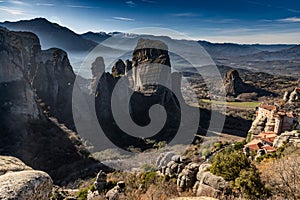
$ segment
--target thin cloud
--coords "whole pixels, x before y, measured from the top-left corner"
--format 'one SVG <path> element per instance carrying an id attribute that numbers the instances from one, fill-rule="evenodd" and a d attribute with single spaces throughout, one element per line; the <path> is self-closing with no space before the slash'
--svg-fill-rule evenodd
<path id="1" fill-rule="evenodd" d="M 0 10 L 4 11 L 13 15 L 25 15 L 24 11 L 23 10 L 13 9 L 6 7 L 0 7 Z"/>
<path id="2" fill-rule="evenodd" d="M 295 23 L 300 22 L 300 18 L 294 17 L 289 17 L 291 18 L 287 18 L 276 20 L 280 22 Z"/>
<path id="3" fill-rule="evenodd" d="M 288 11 L 296 13 L 300 13 L 300 11 L 299 10 L 291 9 L 287 9 Z"/>
<path id="4" fill-rule="evenodd" d="M 135 19 L 123 17 L 111 17 L 116 20 L 127 21 L 135 21 Z"/>
<path id="5" fill-rule="evenodd" d="M 246 0 L 247 2 L 261 6 L 268 7 L 277 8 L 275 9 L 280 9 L 295 13 L 300 13 L 300 10 L 297 10 L 285 7 L 279 6 L 268 4 L 266 4 L 255 1 L 250 0 Z"/>
<path id="6" fill-rule="evenodd" d="M 10 3 L 17 5 L 27 5 L 25 2 L 16 0 L 11 0 Z"/>
<path id="7" fill-rule="evenodd" d="M 44 6 L 53 7 L 54 5 L 55 4 L 45 3 L 36 3 L 37 6 Z"/>
<path id="8" fill-rule="evenodd" d="M 90 9 L 97 8 L 99 7 L 94 7 L 82 5 L 65 5 L 68 7 L 75 8 L 79 8 Z"/>
<path id="9" fill-rule="evenodd" d="M 186 12 L 188 13 L 177 13 L 172 15 L 172 16 L 179 17 L 191 17 L 200 16 L 198 14 L 192 13 Z"/>
<path id="10" fill-rule="evenodd" d="M 158 3 L 156 1 L 150 0 L 142 0 L 142 2 L 150 3 L 154 4 L 152 3 Z"/>
<path id="11" fill-rule="evenodd" d="M 136 5 L 136 3 L 131 0 L 129 1 L 124 2 L 129 6 L 131 7 L 135 7 Z"/>

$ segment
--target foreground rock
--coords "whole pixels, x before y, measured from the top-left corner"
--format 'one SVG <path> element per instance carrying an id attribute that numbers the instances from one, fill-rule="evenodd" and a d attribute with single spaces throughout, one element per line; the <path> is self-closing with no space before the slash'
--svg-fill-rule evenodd
<path id="1" fill-rule="evenodd" d="M 50 177 L 47 173 L 41 171 L 33 170 L 18 159 L 13 157 L 0 156 L 0 168 L 1 172 L 0 179 L 0 199 L 6 200 L 10 199 L 21 200 L 31 200 L 33 199 L 38 200 L 42 200 L 49 199 L 52 189 L 53 185 L 52 181 Z"/>
<path id="2" fill-rule="evenodd" d="M 168 176 L 172 178 L 177 178 L 177 189 L 179 193 L 186 192 L 193 192 L 196 196 L 200 197 L 205 196 L 217 198 L 221 197 L 229 188 L 229 183 L 225 181 L 222 177 L 215 175 L 209 172 L 209 167 L 211 167 L 211 164 L 203 164 L 199 165 L 198 163 L 191 162 L 186 159 L 186 157 L 182 156 L 175 155 L 169 163 L 161 168 L 160 171 L 164 176 Z"/>

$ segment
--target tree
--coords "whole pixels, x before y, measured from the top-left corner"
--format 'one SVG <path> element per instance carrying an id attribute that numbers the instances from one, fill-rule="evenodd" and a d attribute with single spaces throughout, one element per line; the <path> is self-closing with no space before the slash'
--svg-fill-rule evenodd
<path id="1" fill-rule="evenodd" d="M 259 198 L 261 199 L 266 193 L 267 195 L 267 189 L 266 191 L 265 187 L 260 178 L 260 175 L 257 169 L 253 167 L 252 167 L 247 170 L 243 169 L 240 173 L 238 178 L 236 178 L 232 186 L 231 185 L 232 188 L 240 191 L 243 197 L 244 198 L 248 199 L 257 198 L 255 199 Z"/>
<path id="2" fill-rule="evenodd" d="M 233 152 L 227 151 L 222 151 L 215 155 L 212 165 L 210 169 L 211 173 L 221 176 L 227 181 L 234 181 L 239 175 L 241 170 L 249 168 L 251 166 L 251 162 L 242 152 L 238 151 L 231 151 Z"/>
<path id="3" fill-rule="evenodd" d="M 266 172 L 264 172 L 266 175 L 266 179 L 267 183 L 271 186 L 273 194 L 279 195 L 285 198 L 286 199 L 300 199 L 300 159 L 299 155 L 292 155 L 288 157 L 284 157 L 277 160 L 275 160 L 269 165 L 273 166 Z"/>
<path id="4" fill-rule="evenodd" d="M 261 199 L 268 194 L 260 177 L 260 175 L 257 169 L 245 155 L 240 151 L 236 151 L 231 148 L 219 153 L 215 155 L 210 171 L 212 173 L 222 177 L 227 181 L 229 181 L 231 189 L 237 191 L 244 198 L 250 199 L 257 198 Z"/>

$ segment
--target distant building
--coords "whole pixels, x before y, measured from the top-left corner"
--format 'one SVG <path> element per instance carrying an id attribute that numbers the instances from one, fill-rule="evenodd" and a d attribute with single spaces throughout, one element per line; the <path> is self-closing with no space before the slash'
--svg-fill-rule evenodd
<path id="1" fill-rule="evenodd" d="M 256 135 L 262 132 L 274 132 L 277 134 L 279 134 L 285 131 L 292 129 L 293 127 L 297 121 L 296 117 L 292 112 L 288 112 L 284 110 L 280 110 L 277 106 L 264 103 L 262 103 L 257 109 L 256 114 L 256 118 L 253 123 L 249 131 L 250 132 L 255 135 Z"/>

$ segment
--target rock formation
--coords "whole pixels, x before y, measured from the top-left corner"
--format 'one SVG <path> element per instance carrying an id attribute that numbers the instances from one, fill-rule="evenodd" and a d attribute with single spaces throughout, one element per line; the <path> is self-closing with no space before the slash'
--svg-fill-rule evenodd
<path id="1" fill-rule="evenodd" d="M 112 75 L 115 77 L 121 76 L 125 74 L 125 67 L 126 67 L 124 63 L 120 58 L 114 65 L 112 68 Z"/>
<path id="2" fill-rule="evenodd" d="M 191 191 L 197 196 L 206 196 L 218 198 L 225 192 L 229 189 L 229 183 L 225 181 L 222 177 L 217 176 L 209 172 L 208 170 L 211 164 L 200 164 L 192 162 L 188 160 L 183 156 L 179 156 L 175 155 L 169 163 L 161 168 L 160 171 L 162 175 L 177 179 L 177 190 L 180 192 L 186 192 Z"/>
<path id="3" fill-rule="evenodd" d="M 53 184 L 51 179 L 49 175 L 44 172 L 40 171 L 34 170 L 24 164 L 23 162 L 16 158 L 8 156 L 0 156 L 0 199 L 16 199 L 29 200 L 33 199 L 40 200 L 49 199 L 52 189 Z"/>
<path id="4" fill-rule="evenodd" d="M 106 186 L 107 182 L 106 181 L 107 177 L 106 173 L 101 170 L 97 175 L 96 177 L 96 181 L 94 183 L 94 188 L 99 192 L 97 193 L 101 193 Z"/>
<path id="5" fill-rule="evenodd" d="M 159 104 L 165 107 L 167 114 L 167 121 L 165 127 L 160 132 L 150 139 L 156 141 L 167 141 L 172 138 L 172 134 L 176 132 L 180 123 L 180 112 L 178 102 L 171 90 L 158 84 L 160 83 L 164 84 L 172 89 L 170 58 L 169 58 L 167 45 L 162 42 L 153 40 L 140 39 L 137 44 L 132 56 L 132 64 L 128 59 L 125 65 L 122 60 L 118 60 L 113 67 L 112 74 L 108 73 L 104 73 L 101 77 L 98 77 L 99 81 L 96 92 L 96 106 L 97 116 L 103 131 L 109 133 L 107 135 L 112 142 L 122 148 L 127 148 L 133 144 L 137 145 L 138 148 L 147 148 L 151 146 L 140 139 L 128 135 L 118 128 L 112 115 L 111 106 L 111 96 L 115 86 L 124 74 L 129 81 L 129 85 L 122 85 L 122 89 L 115 97 L 119 103 L 115 106 L 121 106 L 115 110 L 123 111 L 123 107 L 124 103 L 129 102 L 129 106 L 130 116 L 137 125 L 144 126 L 150 123 L 149 110 L 152 105 Z M 131 73 L 126 73 L 132 68 Z M 130 117 L 124 114 L 124 118 Z M 122 115 L 126 111 L 119 113 Z M 142 136 L 146 134 L 141 132 Z M 128 95 L 132 92 L 132 96 Z"/>
<path id="6" fill-rule="evenodd" d="M 92 80 L 90 86 L 90 94 L 94 94 L 97 88 L 97 86 L 99 79 L 101 76 L 105 71 L 105 65 L 103 57 L 97 57 L 95 61 L 92 64 L 91 68 L 92 76 Z"/>
<path id="7" fill-rule="evenodd" d="M 291 104 L 295 103 L 300 102 L 300 88 L 296 88 L 292 91 L 286 91 L 284 95 L 283 100 L 288 103 Z"/>
<path id="8" fill-rule="evenodd" d="M 292 131 L 287 131 L 283 133 L 279 136 L 276 137 L 274 141 L 273 146 L 276 148 L 283 146 L 285 143 L 290 142 L 288 143 L 292 143 L 296 146 L 299 146 L 300 144 L 300 133 L 296 132 L 298 131 L 296 130 Z"/>
<path id="9" fill-rule="evenodd" d="M 108 200 L 112 200 L 125 199 L 125 195 L 122 195 L 125 190 L 125 182 L 123 181 L 119 181 L 115 187 L 110 190 L 106 193 L 106 199 Z"/>
<path id="10" fill-rule="evenodd" d="M 42 52 L 38 37 L 32 33 L 22 32 L 14 32 L 0 28 L 0 58 L 1 62 L 0 71 L 0 90 L 1 94 L 0 101 L 0 114 L 0 154 L 8 155 L 12 155 L 21 159 L 28 165 L 36 169 L 43 170 L 50 174 L 56 184 L 63 184 L 76 178 L 91 175 L 95 175 L 101 168 L 106 169 L 102 164 L 88 157 L 88 153 L 77 134 L 67 127 L 73 128 L 71 103 L 72 87 L 75 76 L 68 60 L 67 55 L 64 51 L 57 49 L 50 49 Z"/>
<path id="11" fill-rule="evenodd" d="M 232 96 L 236 97 L 244 93 L 249 93 L 243 95 L 248 97 L 246 98 L 253 96 L 252 98 L 257 98 L 257 96 L 265 96 L 276 95 L 272 93 L 253 86 L 244 82 L 241 78 L 237 70 L 231 69 L 225 75 L 223 80 L 224 84 L 225 90 L 228 96 Z M 240 98 L 242 97 L 241 95 Z"/>

